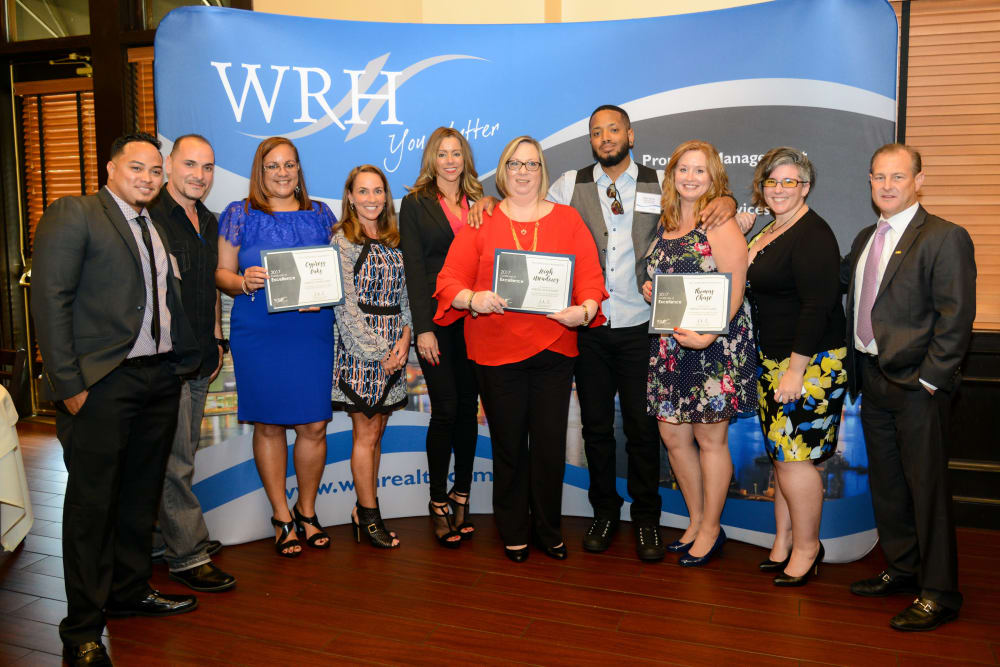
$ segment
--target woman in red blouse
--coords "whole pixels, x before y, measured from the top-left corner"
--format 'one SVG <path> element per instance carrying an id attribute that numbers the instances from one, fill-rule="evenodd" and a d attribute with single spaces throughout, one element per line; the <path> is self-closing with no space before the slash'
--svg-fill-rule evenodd
<path id="1" fill-rule="evenodd" d="M 504 198 L 478 229 L 467 226 L 459 230 L 438 276 L 436 324 L 447 325 L 466 316 L 464 331 L 469 358 L 474 362 L 491 436 L 494 463 L 493 498 L 494 513 L 507 557 L 521 563 L 527 558 L 530 537 L 548 556 L 562 560 L 567 554 L 560 526 L 567 423 L 574 359 L 578 355 L 576 327 L 600 325 L 605 319 L 598 306 L 607 296 L 593 238 L 575 209 L 545 201 L 548 177 L 540 144 L 532 137 L 522 136 L 511 141 L 502 152 L 496 174 L 496 186 Z M 571 306 L 547 315 L 505 311 L 508 302 L 491 290 L 495 249 L 520 250 L 574 255 Z"/>

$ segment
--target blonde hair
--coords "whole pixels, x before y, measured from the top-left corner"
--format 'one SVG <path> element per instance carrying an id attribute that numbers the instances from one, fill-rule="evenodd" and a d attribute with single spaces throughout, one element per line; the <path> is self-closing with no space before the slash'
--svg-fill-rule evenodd
<path id="1" fill-rule="evenodd" d="M 463 158 L 463 167 L 461 177 L 459 181 L 459 200 L 463 195 L 473 202 L 483 197 L 483 188 L 478 179 L 478 174 L 475 168 L 471 147 L 466 138 L 459 131 L 449 127 L 438 127 L 430 136 L 422 156 L 420 172 L 416 181 L 408 190 L 413 193 L 435 199 L 442 194 L 437 184 L 436 158 L 442 142 L 447 138 L 453 138 L 458 139 Z"/>
<path id="2" fill-rule="evenodd" d="M 350 204 L 349 195 L 353 189 L 354 182 L 360 173 L 374 173 L 381 179 L 385 194 L 385 205 L 377 220 L 378 241 L 387 246 L 394 248 L 398 246 L 400 238 L 399 230 L 392 197 L 388 182 L 384 174 L 378 167 L 368 164 L 355 167 L 351 170 L 344 185 L 341 217 L 334 231 L 341 230 L 346 238 L 355 244 L 362 244 L 366 238 L 355 208 Z"/>
<path id="3" fill-rule="evenodd" d="M 548 191 L 549 185 L 549 180 L 545 157 L 540 143 L 535 139 L 527 135 L 522 135 L 509 142 L 501 153 L 498 164 L 495 177 L 497 190 L 503 197 L 507 197 L 509 193 L 507 182 L 507 173 L 506 163 L 521 144 L 529 144 L 535 147 L 539 157 L 541 177 L 539 185 L 538 199 L 544 198 Z"/>
<path id="4" fill-rule="evenodd" d="M 666 168 L 662 185 L 661 212 L 659 223 L 664 231 L 671 232 L 679 228 L 681 220 L 680 197 L 676 189 L 674 172 L 682 156 L 689 151 L 698 150 L 705 155 L 707 168 L 711 181 L 708 189 L 698 200 L 695 205 L 695 217 L 699 214 L 710 201 L 729 192 L 727 174 L 719 156 L 718 150 L 710 143 L 698 140 L 690 140 L 679 145 L 673 153 Z"/>

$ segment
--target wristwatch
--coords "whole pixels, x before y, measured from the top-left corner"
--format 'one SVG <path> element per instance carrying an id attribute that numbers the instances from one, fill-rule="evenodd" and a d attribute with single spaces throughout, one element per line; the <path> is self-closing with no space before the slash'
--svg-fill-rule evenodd
<path id="1" fill-rule="evenodd" d="M 230 353 L 230 344 L 229 339 L 223 338 L 215 338 L 215 343 L 222 348 L 223 354 Z"/>

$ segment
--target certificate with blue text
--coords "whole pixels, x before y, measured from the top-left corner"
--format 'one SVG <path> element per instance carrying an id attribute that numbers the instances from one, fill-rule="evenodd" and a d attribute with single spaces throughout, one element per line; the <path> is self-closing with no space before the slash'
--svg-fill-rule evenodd
<path id="1" fill-rule="evenodd" d="M 730 273 L 667 273 L 654 275 L 649 328 L 650 333 L 672 334 L 675 328 L 686 329 L 697 333 L 728 334 L 731 286 L 732 278 Z"/>
<path id="2" fill-rule="evenodd" d="M 340 260 L 336 247 L 327 245 L 267 250 L 261 251 L 261 265 L 268 273 L 266 288 L 267 309 L 270 313 L 341 304 L 344 298 Z"/>
<path id="3" fill-rule="evenodd" d="M 558 312 L 570 305 L 575 259 L 573 255 L 497 249 L 495 255 L 492 290 L 507 301 L 506 310 L 529 313 L 548 314 Z"/>

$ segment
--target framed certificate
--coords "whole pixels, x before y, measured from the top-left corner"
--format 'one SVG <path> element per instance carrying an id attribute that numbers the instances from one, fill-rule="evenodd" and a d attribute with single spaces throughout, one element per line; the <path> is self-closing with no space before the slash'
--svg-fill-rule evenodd
<path id="1" fill-rule="evenodd" d="M 732 278 L 730 273 L 672 273 L 668 274 L 658 274 L 653 277 L 653 286 L 649 332 L 672 334 L 674 327 L 686 329 L 699 333 L 728 334 L 731 286 Z"/>
<path id="2" fill-rule="evenodd" d="M 575 258 L 571 255 L 497 249 L 495 255 L 493 278 L 493 291 L 506 300 L 508 304 L 506 310 L 530 313 L 547 314 L 560 311 L 569 306 L 572 293 L 572 283 Z"/>
<path id="3" fill-rule="evenodd" d="M 334 305 L 343 302 L 342 275 L 339 254 L 335 246 L 323 245 L 261 251 L 261 265 L 269 275 L 266 285 L 266 299 L 268 312 L 279 312 L 303 308 Z"/>

